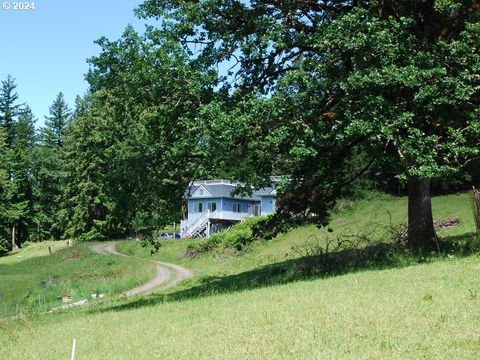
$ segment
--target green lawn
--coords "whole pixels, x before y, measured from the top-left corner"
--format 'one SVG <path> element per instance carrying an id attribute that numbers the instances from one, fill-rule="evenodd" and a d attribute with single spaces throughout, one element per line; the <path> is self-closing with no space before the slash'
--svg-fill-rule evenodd
<path id="1" fill-rule="evenodd" d="M 220 287 L 231 287 L 230 280 L 236 283 L 234 287 L 240 286 L 238 282 L 243 280 L 245 287 L 252 287 L 252 280 L 259 286 L 290 281 L 303 277 L 302 268 L 310 266 L 310 262 L 305 263 L 305 255 L 318 246 L 324 246 L 327 240 L 335 241 L 337 237 L 342 238 L 352 234 L 367 235 L 379 240 L 389 241 L 389 227 L 406 223 L 407 199 L 403 197 L 394 197 L 374 192 L 368 198 L 354 202 L 345 200 L 340 202 L 329 227 L 320 229 L 313 225 L 309 225 L 294 229 L 269 241 L 261 241 L 243 251 L 240 256 L 229 250 L 222 250 L 192 258 L 183 256 L 188 243 L 195 240 L 165 240 L 158 253 L 152 256 L 149 248 L 144 249 L 136 242 L 129 241 L 120 243 L 116 247 L 122 252 L 131 255 L 178 263 L 195 271 L 195 277 L 180 284 L 175 290 L 195 288 L 200 291 L 208 291 L 209 285 L 215 292 Z M 441 196 L 433 198 L 434 220 L 441 220 L 458 217 L 460 221 L 458 226 L 437 231 L 440 237 L 444 241 L 457 240 L 469 240 L 474 231 L 474 224 L 470 194 L 463 193 L 456 195 Z M 401 258 L 396 257 L 389 262 L 380 264 L 382 268 L 386 265 L 408 265 L 417 260 L 409 257 Z M 370 268 L 376 264 L 368 263 L 359 267 Z M 339 267 L 338 272 L 346 270 Z M 196 285 L 203 285 L 199 289 Z M 328 228 L 334 231 L 329 232 Z"/>
<path id="2" fill-rule="evenodd" d="M 71 248 L 67 248 L 64 242 L 46 242 L 30 245 L 16 253 L 0 258 L 0 318 L 34 312 L 48 311 L 53 307 L 62 304 L 62 294 L 69 294 L 73 301 L 90 297 L 92 293 L 103 293 L 112 296 L 146 281 L 153 277 L 156 272 L 153 265 L 137 260 L 113 256 L 101 255 L 91 252 L 89 248 L 90 244 L 81 244 Z M 48 247 L 52 249 L 53 255 L 49 255 Z"/>
<path id="3" fill-rule="evenodd" d="M 324 271 L 322 256 L 302 256 L 319 244 L 325 244 L 327 237 L 366 233 L 381 237 L 387 227 L 404 222 L 406 217 L 406 199 L 377 195 L 354 203 L 345 202 L 338 208 L 331 225 L 333 232 L 308 226 L 293 230 L 272 240 L 255 243 L 240 253 L 224 250 L 191 258 L 182 256 L 188 242 L 169 239 L 154 257 L 186 266 L 195 271 L 194 277 L 171 289 L 129 299 L 112 299 L 91 307 L 74 309 L 64 313 L 32 316 L 16 320 L 0 320 L 0 359 L 49 359 L 68 358 L 73 337 L 77 339 L 77 359 L 100 359 L 328 359 L 477 359 L 480 351 L 480 257 L 478 253 L 452 250 L 440 255 L 429 255 L 421 258 L 396 253 L 393 257 L 352 264 L 341 261 L 331 264 L 333 271 Z M 470 200 L 466 194 L 434 198 L 434 219 L 461 218 L 458 227 L 440 231 L 442 239 L 449 242 L 470 241 L 474 231 Z M 118 250 L 137 256 L 151 258 L 148 249 L 142 249 L 137 241 L 118 243 Z"/>

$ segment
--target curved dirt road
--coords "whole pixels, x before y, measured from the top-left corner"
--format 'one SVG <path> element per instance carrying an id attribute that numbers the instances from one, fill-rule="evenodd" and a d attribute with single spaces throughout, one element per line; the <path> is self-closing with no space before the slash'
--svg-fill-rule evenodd
<path id="1" fill-rule="evenodd" d="M 170 288 L 175 285 L 180 281 L 193 275 L 192 272 L 185 268 L 178 265 L 158 261 L 150 260 L 144 260 L 156 264 L 157 271 L 157 275 L 155 278 L 140 286 L 129 290 L 122 293 L 122 295 L 128 297 L 145 292 L 162 285 L 162 289 Z M 115 244 L 96 244 L 91 247 L 91 250 L 99 254 L 103 254 L 130 257 L 130 256 L 117 252 Z"/>

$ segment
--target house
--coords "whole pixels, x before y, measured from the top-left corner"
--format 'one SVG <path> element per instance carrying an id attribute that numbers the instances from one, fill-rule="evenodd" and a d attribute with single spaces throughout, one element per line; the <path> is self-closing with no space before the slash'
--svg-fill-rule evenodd
<path id="1" fill-rule="evenodd" d="M 275 201 L 276 190 L 273 188 L 266 188 L 253 192 L 252 196 L 245 196 L 233 194 L 238 185 L 226 180 L 206 180 L 194 182 L 187 192 L 186 195 L 188 201 L 187 218 L 181 221 L 181 238 L 202 237 L 206 237 L 215 232 L 225 229 L 247 217 L 266 215 L 275 212 L 276 205 Z"/>

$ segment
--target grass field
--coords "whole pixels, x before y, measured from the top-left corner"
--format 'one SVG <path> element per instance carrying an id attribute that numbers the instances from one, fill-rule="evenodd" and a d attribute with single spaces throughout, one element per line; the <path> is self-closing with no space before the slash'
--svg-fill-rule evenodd
<path id="1" fill-rule="evenodd" d="M 320 246 L 324 247 L 327 239 L 335 243 L 337 237 L 341 239 L 352 234 L 366 235 L 379 240 L 390 241 L 390 228 L 406 222 L 407 199 L 380 194 L 373 194 L 360 201 L 341 201 L 329 227 L 320 229 L 313 225 L 309 225 L 294 229 L 269 241 L 260 241 L 242 251 L 240 256 L 230 249 L 222 249 L 192 258 L 183 256 L 188 242 L 176 240 L 165 240 L 158 253 L 152 256 L 149 248 L 143 248 L 136 242 L 122 242 L 116 246 L 122 252 L 134 256 L 157 259 L 180 264 L 195 271 L 196 276 L 182 284 L 185 289 L 202 291 L 211 288 L 216 292 L 218 288 L 243 287 L 261 286 L 293 281 L 303 277 L 302 269 L 311 265 L 309 254 Z M 460 221 L 458 226 L 448 229 L 438 230 L 439 237 L 445 241 L 470 241 L 475 229 L 470 196 L 467 192 L 462 194 L 437 197 L 433 199 L 434 219 L 440 220 L 458 217 Z M 389 266 L 403 266 L 418 262 L 416 258 L 395 256 L 385 262 L 375 263 L 356 264 L 357 270 Z M 332 271 L 342 273 L 350 270 L 340 263 L 336 269 L 334 265 Z M 237 284 L 229 285 L 230 279 Z M 238 283 L 244 281 L 244 286 Z M 196 285 L 203 285 L 199 289 Z M 240 275 L 235 277 L 229 275 Z M 329 232 L 329 228 L 334 232 Z"/>
<path id="2" fill-rule="evenodd" d="M 89 250 L 89 244 L 80 244 L 73 248 L 67 248 L 64 242 L 46 242 L 27 246 L 18 252 L 0 258 L 0 317 L 23 315 L 28 313 L 49 311 L 52 307 L 61 305 L 63 294 L 68 294 L 73 301 L 91 297 L 91 293 L 101 293 L 113 296 L 146 281 L 157 273 L 152 265 L 138 260 L 96 254 Z M 49 255 L 48 246 L 53 252 Z"/>
<path id="3" fill-rule="evenodd" d="M 378 195 L 356 202 L 343 202 L 338 208 L 331 225 L 333 232 L 308 226 L 293 230 L 270 241 L 256 242 L 239 253 L 224 248 L 192 258 L 183 257 L 188 242 L 170 240 L 152 257 L 187 266 L 196 272 L 194 277 L 169 290 L 128 299 L 112 298 L 96 305 L 61 313 L 0 320 L 0 359 L 49 359 L 68 358 L 73 337 L 77 339 L 77 359 L 300 359 L 419 359 L 477 359 L 480 351 L 480 257 L 477 252 L 459 251 L 452 247 L 448 252 L 417 257 L 404 253 L 373 261 L 347 262 L 340 254 L 329 268 L 322 267 L 326 258 L 312 253 L 330 237 L 342 237 L 357 233 L 379 237 L 391 226 L 406 221 L 406 199 Z M 451 243 L 472 241 L 474 229 L 470 201 L 467 194 L 436 197 L 433 203 L 435 219 L 460 218 L 460 225 L 439 232 L 443 240 Z M 138 242 L 121 242 L 116 246 L 120 251 L 141 257 L 151 258 L 148 249 L 141 248 Z"/>

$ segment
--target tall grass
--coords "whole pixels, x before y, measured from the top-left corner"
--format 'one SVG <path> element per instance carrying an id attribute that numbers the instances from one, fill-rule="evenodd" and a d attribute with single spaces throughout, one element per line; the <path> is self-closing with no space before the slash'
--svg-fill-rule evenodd
<path id="1" fill-rule="evenodd" d="M 105 255 L 95 254 L 89 248 L 90 244 L 80 244 L 74 247 L 67 248 L 59 243 L 42 243 L 29 246 L 19 252 L 0 259 L 0 318 L 16 316 L 47 311 L 62 304 L 64 295 L 72 301 L 91 298 L 91 294 L 101 293 L 111 297 L 145 282 L 154 277 L 156 272 L 154 266 L 141 260 Z M 53 254 L 49 255 L 48 247 L 54 250 Z"/>
<path id="2" fill-rule="evenodd" d="M 324 228 L 308 225 L 292 230 L 269 241 L 255 241 L 247 244 L 238 252 L 233 244 L 244 244 L 243 230 L 235 229 L 231 239 L 225 234 L 216 241 L 212 251 L 202 252 L 193 257 L 184 256 L 188 246 L 197 241 L 199 249 L 206 244 L 205 239 L 188 241 L 168 239 L 153 258 L 180 264 L 195 271 L 195 276 L 172 289 L 128 299 L 113 299 L 93 307 L 77 309 L 59 314 L 29 317 L 21 320 L 0 320 L 0 359 L 50 359 L 67 358 L 73 336 L 78 340 L 78 357 L 92 359 L 178 359 L 309 359 L 313 358 L 338 359 L 477 359 L 480 352 L 480 318 L 478 314 L 480 303 L 480 284 L 478 280 L 480 257 L 476 246 L 469 252 L 455 246 L 469 243 L 475 228 L 470 201 L 471 194 L 465 193 L 433 198 L 434 220 L 458 217 L 461 221 L 453 227 L 439 230 L 445 253 L 416 257 L 408 253 L 384 252 L 385 248 L 359 242 L 365 235 L 392 245 L 388 228 L 406 223 L 406 198 L 375 196 L 342 203 L 336 210 L 329 227 Z M 121 252 L 151 258 L 151 253 L 134 240 L 118 243 L 117 249 Z M 70 273 L 86 276 L 95 272 L 90 257 L 76 257 L 78 268 L 68 267 Z M 112 286 L 122 286 L 123 278 L 111 277 Z M 24 265 L 19 262 L 16 274 L 23 274 Z M 125 271 L 124 276 L 133 276 L 131 269 Z M 3 274 L 0 260 L 0 289 Z M 118 264 L 123 270 L 128 264 Z M 115 269 L 117 265 L 101 269 Z"/>

